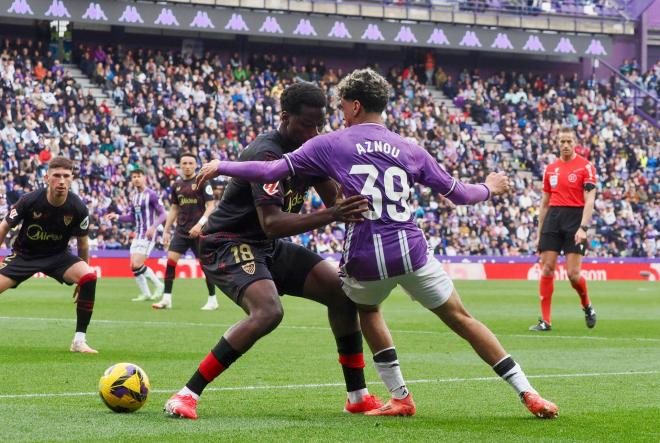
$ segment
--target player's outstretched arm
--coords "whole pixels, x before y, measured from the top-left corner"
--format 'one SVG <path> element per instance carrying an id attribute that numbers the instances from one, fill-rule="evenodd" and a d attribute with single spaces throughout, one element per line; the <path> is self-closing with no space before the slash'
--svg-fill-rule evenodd
<path id="1" fill-rule="evenodd" d="M 306 214 L 293 214 L 283 211 L 277 205 L 263 205 L 257 206 L 257 213 L 263 230 L 268 238 L 273 239 L 296 235 L 319 228 L 335 221 L 354 223 L 363 221 L 362 213 L 368 210 L 368 201 L 363 195 L 357 195 L 344 199 L 337 199 L 333 207 Z"/>
<path id="2" fill-rule="evenodd" d="M 239 178 L 247 181 L 261 183 L 269 183 L 278 181 L 292 174 L 291 173 L 286 159 L 282 158 L 274 161 L 256 161 L 234 162 L 215 160 L 203 165 L 197 176 L 197 186 L 200 187 L 207 181 L 221 175 Z"/>
<path id="3" fill-rule="evenodd" d="M 508 177 L 503 173 L 492 173 L 488 175 L 484 183 L 476 184 L 468 184 L 454 178 L 438 164 L 436 160 L 426 151 L 419 147 L 416 153 L 419 170 L 416 181 L 431 188 L 435 192 L 440 194 L 455 204 L 460 205 L 472 204 L 487 200 L 494 195 L 499 195 L 507 192 L 510 188 Z"/>

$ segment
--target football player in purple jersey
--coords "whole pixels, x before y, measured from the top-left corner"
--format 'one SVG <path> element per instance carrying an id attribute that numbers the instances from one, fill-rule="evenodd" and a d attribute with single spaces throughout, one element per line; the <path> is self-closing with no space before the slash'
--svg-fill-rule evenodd
<path id="1" fill-rule="evenodd" d="M 144 170 L 138 168 L 131 171 L 130 176 L 134 191 L 131 197 L 131 205 L 129 214 L 120 215 L 113 213 L 106 214 L 104 218 L 108 220 L 116 220 L 120 222 L 127 222 L 135 224 L 135 235 L 130 248 L 130 266 L 141 294 L 131 300 L 134 301 L 155 300 L 163 293 L 164 285 L 149 266 L 145 264 L 156 243 L 157 229 L 163 222 L 166 216 L 164 208 L 157 193 L 146 186 L 146 176 Z M 147 278 L 155 286 L 155 292 L 152 294 L 148 285 Z"/>
<path id="2" fill-rule="evenodd" d="M 504 349 L 491 331 L 468 313 L 444 268 L 430 252 L 423 233 L 416 225 L 408 201 L 415 183 L 422 184 L 456 204 L 474 204 L 509 191 L 509 180 L 503 173 L 490 173 L 481 184 L 468 184 L 452 178 L 425 149 L 392 132 L 385 127 L 382 115 L 387 105 L 390 87 L 384 78 L 371 69 L 355 70 L 337 86 L 346 125 L 345 129 L 312 138 L 294 152 L 284 154 L 283 159 L 266 162 L 239 162 L 213 161 L 203 166 L 198 175 L 198 186 L 214 176 L 225 175 L 252 181 L 265 182 L 281 180 L 287 177 L 331 178 L 342 185 L 346 195 L 364 195 L 369 199 L 370 209 L 362 214 L 366 221 L 348 225 L 340 267 L 344 291 L 359 307 L 363 332 L 374 354 L 375 367 L 393 396 L 386 405 L 365 413 L 369 415 L 414 415 L 415 405 L 402 376 L 392 340 L 379 342 L 371 333 L 370 317 L 378 314 L 380 304 L 398 284 L 417 301 L 435 314 L 456 333 L 469 342 L 480 357 L 514 388 L 527 408 L 537 417 L 552 418 L 557 417 L 558 407 L 541 397 L 531 385 L 521 368 Z"/>

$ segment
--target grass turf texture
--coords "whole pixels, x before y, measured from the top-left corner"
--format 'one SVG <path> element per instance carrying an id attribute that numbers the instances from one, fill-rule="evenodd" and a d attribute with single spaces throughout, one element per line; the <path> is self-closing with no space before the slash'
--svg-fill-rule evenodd
<path id="1" fill-rule="evenodd" d="M 560 418 L 553 421 L 539 420 L 529 414 L 506 383 L 498 379 L 467 345 L 431 314 L 397 290 L 384 304 L 384 313 L 394 337 L 402 367 L 419 409 L 413 418 L 375 418 L 342 414 L 345 392 L 334 344 L 322 306 L 306 300 L 284 296 L 285 319 L 278 329 L 259 342 L 209 388 L 200 401 L 198 422 L 165 418 L 161 408 L 171 393 L 182 386 L 227 327 L 244 316 L 240 310 L 219 293 L 220 311 L 199 311 L 206 299 L 204 281 L 176 280 L 173 310 L 153 311 L 147 302 L 130 302 L 137 290 L 132 279 L 100 279 L 94 315 L 87 339 L 101 354 L 84 355 L 67 352 L 75 325 L 71 289 L 49 280 L 34 279 L 0 296 L 0 437 L 6 441 L 270 441 L 549 441 L 660 441 L 660 295 L 658 282 L 590 282 L 589 287 L 599 317 L 596 329 L 587 330 L 577 296 L 566 282 L 557 282 L 553 305 L 553 332 L 535 333 L 526 330 L 538 317 L 537 288 L 534 282 L 455 282 L 469 311 L 489 326 L 530 377 L 533 384 L 543 395 L 560 405 Z M 116 414 L 107 409 L 96 394 L 98 379 L 106 368 L 119 361 L 135 362 L 148 373 L 154 390 L 144 408 L 133 414 Z M 366 374 L 371 392 L 387 397 L 366 351 Z"/>

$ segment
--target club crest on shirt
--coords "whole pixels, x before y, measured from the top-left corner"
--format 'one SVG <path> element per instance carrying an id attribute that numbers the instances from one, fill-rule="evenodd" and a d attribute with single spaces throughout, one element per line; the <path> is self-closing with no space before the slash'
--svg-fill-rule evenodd
<path id="1" fill-rule="evenodd" d="M 245 272 L 250 275 L 254 275 L 256 268 L 255 262 L 253 261 L 251 262 L 245 263 L 241 266 L 244 272 Z"/>
<path id="2" fill-rule="evenodd" d="M 67 226 L 72 222 L 73 218 L 73 216 L 69 215 L 65 215 L 63 218 L 64 224 Z"/>
<path id="3" fill-rule="evenodd" d="M 550 184 L 553 188 L 557 186 L 558 182 L 558 175 L 553 175 L 549 177 L 549 182 Z"/>
<path id="4" fill-rule="evenodd" d="M 272 196 L 278 193 L 279 189 L 279 181 L 277 182 L 263 185 L 263 189 L 267 194 Z"/>
<path id="5" fill-rule="evenodd" d="M 194 192 L 197 188 L 197 185 L 196 184 L 192 184 L 191 187 Z"/>
<path id="6" fill-rule="evenodd" d="M 568 180 L 569 182 L 574 183 L 577 181 L 577 175 L 575 173 L 571 173 L 570 175 L 569 173 Z"/>
<path id="7" fill-rule="evenodd" d="M 38 219 L 42 216 L 42 212 L 33 211 L 33 219 Z"/>

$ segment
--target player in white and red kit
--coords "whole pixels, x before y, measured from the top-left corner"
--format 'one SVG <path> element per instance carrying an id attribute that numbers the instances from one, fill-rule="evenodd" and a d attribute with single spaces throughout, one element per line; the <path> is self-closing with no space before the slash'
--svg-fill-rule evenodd
<path id="1" fill-rule="evenodd" d="M 377 338 L 369 317 L 379 315 L 379 305 L 397 285 L 434 313 L 459 335 L 468 341 L 483 360 L 515 389 L 528 409 L 537 417 L 556 418 L 558 407 L 537 394 L 520 367 L 502 347 L 490 330 L 467 312 L 443 267 L 430 252 L 423 233 L 416 225 L 408 202 L 414 182 L 423 184 L 457 204 L 473 204 L 509 190 L 508 180 L 502 173 L 489 175 L 484 183 L 473 185 L 462 183 L 446 172 L 427 151 L 390 131 L 383 124 L 382 113 L 386 107 L 389 95 L 389 86 L 383 77 L 369 69 L 355 71 L 340 82 L 338 89 L 347 129 L 311 138 L 299 149 L 273 161 L 224 162 L 214 161 L 203 166 L 199 174 L 198 185 L 217 175 L 227 175 L 257 182 L 271 182 L 291 176 L 316 178 L 329 177 L 341 184 L 347 195 L 364 195 L 370 200 L 370 210 L 363 213 L 366 221 L 348 225 L 340 267 L 344 291 L 358 306 L 364 335 L 373 352 L 376 369 L 393 396 L 386 405 L 365 413 L 369 415 L 414 415 L 416 407 L 402 377 L 393 342 Z"/>
<path id="2" fill-rule="evenodd" d="M 563 251 L 566 257 L 567 274 L 572 286 L 579 296 L 584 313 L 587 327 L 592 328 L 596 325 L 596 313 L 589 298 L 586 281 L 581 274 L 581 262 L 586 249 L 586 239 L 594 207 L 597 175 L 594 166 L 586 159 L 575 152 L 576 141 L 574 131 L 567 127 L 559 132 L 560 158 L 546 167 L 543 180 L 543 188 L 544 192 L 539 213 L 538 228 L 538 250 L 540 251 L 542 272 L 539 284 L 539 292 L 542 316 L 537 324 L 528 329 L 538 331 L 551 331 L 551 303 L 554 286 L 554 276 L 556 264 L 559 254 Z"/>

